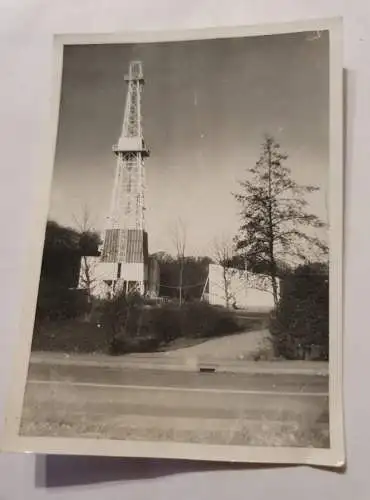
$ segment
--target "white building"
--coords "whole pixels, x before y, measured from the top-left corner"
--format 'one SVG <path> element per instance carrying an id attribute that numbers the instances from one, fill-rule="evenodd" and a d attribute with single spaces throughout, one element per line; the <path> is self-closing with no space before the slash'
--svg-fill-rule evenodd
<path id="1" fill-rule="evenodd" d="M 208 289 L 208 300 L 210 304 L 228 307 L 236 307 L 242 309 L 247 309 L 257 311 L 268 311 L 274 309 L 274 303 L 271 280 L 266 276 L 232 268 L 224 268 L 223 266 L 215 264 L 209 264 Z"/>
<path id="2" fill-rule="evenodd" d="M 139 282 L 144 281 L 145 285 L 145 293 L 151 296 L 158 296 L 160 283 L 160 272 L 158 262 L 154 259 L 148 258 L 148 264 L 144 265 L 144 263 L 103 262 L 100 257 L 82 257 L 81 263 L 78 288 L 83 289 L 89 289 L 92 296 L 97 298 L 104 299 L 111 297 L 113 293 L 119 289 L 132 290 L 135 285 Z"/>

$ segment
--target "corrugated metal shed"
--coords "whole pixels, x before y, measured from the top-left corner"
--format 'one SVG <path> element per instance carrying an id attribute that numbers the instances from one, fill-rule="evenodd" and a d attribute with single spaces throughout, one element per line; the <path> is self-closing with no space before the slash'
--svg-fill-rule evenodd
<path id="1" fill-rule="evenodd" d="M 111 229 L 106 231 L 102 254 L 102 262 L 148 263 L 148 236 L 145 231 L 138 229 L 130 229 L 126 230 L 116 229 Z"/>

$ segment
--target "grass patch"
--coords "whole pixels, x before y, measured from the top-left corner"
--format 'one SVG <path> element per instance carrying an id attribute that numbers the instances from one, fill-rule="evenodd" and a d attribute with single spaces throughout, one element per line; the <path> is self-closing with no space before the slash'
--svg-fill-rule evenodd
<path id="1" fill-rule="evenodd" d="M 188 406 L 170 406 L 164 412 L 160 401 L 155 405 L 148 405 L 145 400 L 130 403 L 120 402 L 111 395 L 99 401 L 95 397 L 91 399 L 81 396 L 81 391 L 74 391 L 72 387 L 67 390 L 60 391 L 60 386 L 52 386 L 46 394 L 44 388 L 37 388 L 28 386 L 26 390 L 20 431 L 21 435 L 79 438 L 162 441 L 251 446 L 281 446 L 326 448 L 330 447 L 329 434 L 329 415 L 328 400 L 322 401 L 315 406 L 280 408 L 272 406 L 268 410 L 252 409 L 246 404 L 244 408 L 236 407 L 234 409 L 218 407 L 207 416 L 202 415 L 206 407 L 201 408 L 196 404 Z"/>
<path id="2" fill-rule="evenodd" d="M 147 425 L 138 424 L 136 416 L 132 414 L 131 423 L 125 422 L 120 416 L 110 417 L 104 414 L 77 413 L 73 415 L 70 411 L 63 414 L 57 413 L 45 415 L 45 411 L 38 413 L 36 408 L 25 410 L 21 425 L 21 435 L 28 436 L 40 436 L 80 438 L 110 439 L 165 442 L 165 441 L 242 446 L 330 448 L 329 423 L 320 424 L 310 423 L 301 418 L 280 421 L 264 419 L 262 414 L 260 421 L 236 420 L 230 419 L 228 429 L 207 424 L 207 419 L 197 429 L 193 426 L 176 428 L 176 418 L 172 419 L 173 424 L 166 426 L 156 426 L 157 416 L 153 419 L 149 415 Z"/>

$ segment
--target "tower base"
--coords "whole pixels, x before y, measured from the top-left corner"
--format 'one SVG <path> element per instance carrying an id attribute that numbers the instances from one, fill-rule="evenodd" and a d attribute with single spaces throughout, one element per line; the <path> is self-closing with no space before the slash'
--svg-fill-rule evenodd
<path id="1" fill-rule="evenodd" d="M 81 262 L 78 288 L 88 290 L 91 296 L 101 299 L 108 299 L 121 292 L 126 293 L 137 293 L 143 296 L 149 293 L 152 295 L 159 291 L 159 269 L 157 261 L 146 263 L 120 263 L 102 262 L 100 257 L 82 257 Z"/>

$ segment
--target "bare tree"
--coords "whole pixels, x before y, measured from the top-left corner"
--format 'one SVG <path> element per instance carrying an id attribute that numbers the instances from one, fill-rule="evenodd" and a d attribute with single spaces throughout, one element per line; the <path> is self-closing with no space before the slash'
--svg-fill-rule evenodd
<path id="1" fill-rule="evenodd" d="M 96 264 L 96 259 L 90 256 L 82 255 L 81 268 L 79 284 L 82 288 L 86 290 L 88 297 L 89 303 L 92 303 L 93 293 L 95 288 L 97 284 L 97 280 L 96 280 L 94 271 Z"/>
<path id="2" fill-rule="evenodd" d="M 100 244 L 100 239 L 93 227 L 89 211 L 85 205 L 81 218 L 73 217 L 77 228 L 79 232 L 79 249 L 81 253 L 81 268 L 79 284 L 87 293 L 89 303 L 92 303 L 93 292 L 97 284 L 97 282 L 94 271 L 97 263 L 96 256 L 93 255 Z"/>
<path id="3" fill-rule="evenodd" d="M 176 253 L 179 266 L 179 280 L 178 284 L 179 296 L 179 303 L 181 308 L 183 300 L 183 279 L 185 258 L 185 254 L 187 239 L 187 229 L 185 223 L 180 217 L 173 225 L 171 228 L 171 236 L 172 242 L 175 248 Z"/>
<path id="4" fill-rule="evenodd" d="M 214 240 L 213 245 L 213 254 L 214 260 L 222 269 L 222 289 L 225 299 L 226 307 L 229 308 L 235 301 L 235 295 L 232 291 L 232 279 L 235 273 L 232 267 L 232 262 L 234 254 L 234 247 L 231 239 L 224 235 L 223 236 Z"/>

